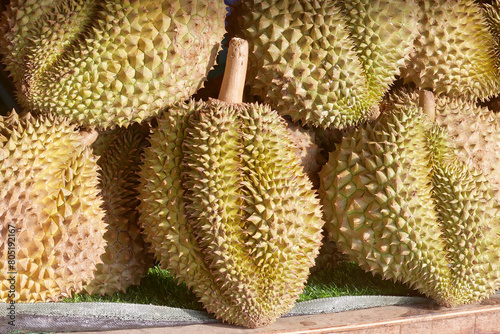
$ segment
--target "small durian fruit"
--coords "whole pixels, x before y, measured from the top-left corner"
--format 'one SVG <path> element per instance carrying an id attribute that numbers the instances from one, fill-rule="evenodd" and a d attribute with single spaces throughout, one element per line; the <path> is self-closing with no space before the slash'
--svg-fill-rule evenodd
<path id="1" fill-rule="evenodd" d="M 0 300 L 4 302 L 23 302 L 56 301 L 81 291 L 84 284 L 93 279 L 95 270 L 101 259 L 106 243 L 103 237 L 106 230 L 102 200 L 99 194 L 97 160 L 89 147 L 83 144 L 83 138 L 67 120 L 50 116 L 33 117 L 29 114 L 21 118 L 13 111 L 8 117 L 0 117 L 0 221 L 1 225 L 0 248 Z"/>
<path id="2" fill-rule="evenodd" d="M 226 5 L 220 0 L 142 0 L 138 1 L 122 0 L 91 1 L 79 0 L 38 1 L 30 0 L 13 0 L 0 20 L 0 53 L 4 55 L 5 66 L 11 72 L 18 94 L 18 100 L 23 107 L 34 112 L 64 115 L 74 122 L 101 128 L 124 126 L 141 121 L 156 114 L 167 105 L 188 98 L 200 88 L 214 62 L 225 32 Z"/>
<path id="3" fill-rule="evenodd" d="M 387 110 L 376 122 L 366 124 L 345 137 L 321 172 L 320 195 L 324 209 L 325 225 L 330 237 L 351 260 L 357 261 L 364 270 L 380 275 L 384 278 L 405 283 L 447 307 L 481 300 L 494 293 L 499 287 L 499 204 L 495 198 L 497 192 L 480 172 L 459 161 L 446 130 L 431 122 L 419 107 L 410 104 Z"/>
<path id="4" fill-rule="evenodd" d="M 105 139 L 98 138 L 92 146 L 94 151 L 100 152 L 98 163 L 100 167 L 100 181 L 99 186 L 103 200 L 103 207 L 105 211 L 105 221 L 108 226 L 104 238 L 107 242 L 105 253 L 101 256 L 102 264 L 98 264 L 94 274 L 95 278 L 83 287 L 90 294 L 111 294 L 118 291 L 125 291 L 130 285 L 138 285 L 141 279 L 153 264 L 152 254 L 148 253 L 148 246 L 145 242 L 138 224 L 138 218 L 139 214 L 137 208 L 140 202 L 137 198 L 138 193 L 139 177 L 137 173 L 140 167 L 142 151 L 150 143 L 146 140 L 149 133 L 149 127 L 137 123 L 127 128 L 117 128 L 101 135 Z"/>
<path id="5" fill-rule="evenodd" d="M 373 117 L 371 109 L 376 106 L 399 72 L 399 68 L 409 56 L 412 48 L 417 18 L 415 14 L 418 8 L 414 1 L 370 1 L 366 0 L 346 1 L 320 0 L 246 0 L 240 2 L 231 9 L 228 28 L 233 35 L 249 40 L 250 54 L 248 75 L 250 90 L 282 115 L 290 115 L 294 122 L 300 120 L 306 125 L 342 128 L 357 124 Z"/>
<path id="6" fill-rule="evenodd" d="M 472 100 L 484 100 L 497 94 L 500 90 L 500 73 L 498 61 L 495 54 L 495 40 L 490 32 L 484 15 L 480 5 L 473 0 L 450 1 L 446 0 L 433 1 L 427 0 L 418 0 L 420 8 L 419 34 L 415 41 L 415 51 L 402 71 L 405 83 L 414 83 L 418 88 L 431 90 L 437 95 L 445 94 L 451 96 L 460 96 Z"/>
<path id="7" fill-rule="evenodd" d="M 225 74 L 218 101 L 180 103 L 165 110 L 150 138 L 151 147 L 145 150 L 144 161 L 140 171 L 140 224 L 144 228 L 145 236 L 160 263 L 193 290 L 208 311 L 225 322 L 252 328 L 267 325 L 292 308 L 304 286 L 321 244 L 323 222 L 318 199 L 307 176 L 303 171 L 283 119 L 268 106 L 260 104 L 241 104 L 246 68 L 247 43 L 240 39 L 233 39 L 230 44 Z"/>
<path id="8" fill-rule="evenodd" d="M 451 140 L 457 148 L 456 153 L 458 158 L 466 164 L 480 170 L 488 179 L 492 185 L 500 189 L 500 115 L 484 107 L 479 106 L 474 102 L 462 97 L 453 97 L 445 95 L 435 97 L 435 122 L 446 129 Z M 386 101 L 389 108 L 401 108 L 408 105 L 418 106 L 419 102 L 419 94 L 417 90 L 406 89 L 402 89 L 393 92 L 387 96 Z"/>

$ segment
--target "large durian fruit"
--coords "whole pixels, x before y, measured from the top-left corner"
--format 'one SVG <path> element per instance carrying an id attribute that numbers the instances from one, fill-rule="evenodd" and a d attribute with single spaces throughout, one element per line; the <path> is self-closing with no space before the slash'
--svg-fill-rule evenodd
<path id="1" fill-rule="evenodd" d="M 370 1 L 366 0 L 346 1 L 322 0 L 245 0 L 234 6 L 228 20 L 230 33 L 249 41 L 251 51 L 249 65 L 248 82 L 251 92 L 282 114 L 290 115 L 293 120 L 316 126 L 342 128 L 362 122 L 375 116 L 377 104 L 394 80 L 412 50 L 416 30 L 418 7 L 414 1 Z"/>
<path id="2" fill-rule="evenodd" d="M 320 196 L 324 207 L 325 226 L 338 248 L 364 269 L 385 278 L 403 282 L 436 300 L 442 305 L 451 306 L 480 300 L 494 293 L 499 286 L 499 204 L 495 199 L 496 193 L 482 173 L 458 160 L 455 150 L 445 129 L 429 122 L 420 108 L 412 105 L 389 109 L 376 122 L 368 123 L 345 137 L 321 172 Z"/>
<path id="3" fill-rule="evenodd" d="M 227 11 L 222 0 L 135 0 L 60 0 L 54 1 L 12 0 L 0 20 L 0 53 L 4 55 L 6 69 L 11 72 L 18 94 L 18 100 L 23 107 L 38 113 L 51 113 L 67 116 L 71 121 L 102 128 L 128 125 L 157 114 L 165 106 L 189 97 L 201 86 L 215 59 L 225 32 L 224 19 Z"/>
<path id="4" fill-rule="evenodd" d="M 140 173 L 140 222 L 157 260 L 194 291 L 207 310 L 223 321 L 252 328 L 267 325 L 291 309 L 302 290 L 320 246 L 323 222 L 318 199 L 307 176 L 303 172 L 284 121 L 269 106 L 258 104 L 242 104 L 224 89 L 232 76 L 237 81 L 246 70 L 246 62 L 241 73 L 226 69 L 220 100 L 180 103 L 164 112 L 150 138 L 151 147 L 146 149 Z M 228 57 L 228 68 L 244 59 L 245 41 L 237 39 L 231 42 Z M 242 92 L 243 85 L 239 85 L 237 91 Z"/>
<path id="5" fill-rule="evenodd" d="M 461 96 L 455 97 L 444 95 L 435 97 L 435 122 L 446 129 L 451 140 L 457 148 L 456 153 L 458 158 L 466 164 L 481 171 L 489 180 L 492 185 L 500 189 L 500 115 L 493 111 Z M 419 94 L 417 90 L 403 88 L 395 91 L 386 97 L 385 102 L 388 108 L 401 108 L 408 105 L 419 106 Z"/>
<path id="6" fill-rule="evenodd" d="M 101 260 L 106 243 L 103 237 L 106 227 L 98 185 L 98 166 L 90 148 L 83 144 L 83 138 L 67 120 L 50 116 L 35 118 L 29 115 L 22 117 L 13 112 L 8 116 L 0 118 L 0 232 L 0 300 L 20 302 L 56 301 L 81 291 L 83 286 L 94 277 L 94 271 Z M 10 283 L 15 283 L 15 299 L 10 294 Z"/>
<path id="7" fill-rule="evenodd" d="M 420 9 L 419 34 L 415 41 L 415 50 L 407 64 L 402 72 L 405 82 L 415 84 L 418 88 L 431 90 L 437 95 L 445 94 L 451 96 L 465 98 L 471 100 L 483 100 L 498 94 L 500 90 L 500 78 L 499 61 L 496 56 L 495 47 L 495 40 L 490 31 L 481 6 L 473 0 L 458 0 L 454 1 L 444 0 L 435 1 L 425 0 L 418 0 Z"/>
<path id="8" fill-rule="evenodd" d="M 128 128 L 118 128 L 100 134 L 96 141 L 92 146 L 93 150 L 99 154 L 100 179 L 99 186 L 103 200 L 103 207 L 105 211 L 105 221 L 108 226 L 104 238 L 107 242 L 105 253 L 101 256 L 102 264 L 97 264 L 97 268 L 94 274 L 95 278 L 83 287 L 89 294 L 111 294 L 118 291 L 125 291 L 130 285 L 139 285 L 141 279 L 153 264 L 153 257 L 148 251 L 148 246 L 145 242 L 138 224 L 138 218 L 139 214 L 137 208 L 140 202 L 137 198 L 138 193 L 139 177 L 137 173 L 140 167 L 142 152 L 149 143 L 147 139 L 150 127 L 136 123 Z"/>

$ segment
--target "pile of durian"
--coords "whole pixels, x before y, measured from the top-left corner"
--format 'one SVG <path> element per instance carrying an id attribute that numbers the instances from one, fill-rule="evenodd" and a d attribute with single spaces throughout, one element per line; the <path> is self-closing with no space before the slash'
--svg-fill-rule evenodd
<path id="1" fill-rule="evenodd" d="M 193 290 L 208 311 L 224 322 L 247 327 L 265 326 L 291 310 L 317 260 L 324 233 L 349 260 L 380 277 L 406 283 L 446 307 L 479 301 L 493 294 L 500 286 L 500 122 L 491 102 L 500 94 L 500 1 L 444 0 L 238 0 L 227 9 L 224 0 L 12 0 L 0 17 L 0 58 L 11 77 L 21 109 L 0 118 L 0 301 L 12 301 L 11 275 L 15 276 L 15 302 L 59 301 L 78 292 L 109 294 L 139 283 L 149 267 L 157 262 Z M 231 37 L 223 80 L 206 78 L 213 68 L 224 41 Z"/>

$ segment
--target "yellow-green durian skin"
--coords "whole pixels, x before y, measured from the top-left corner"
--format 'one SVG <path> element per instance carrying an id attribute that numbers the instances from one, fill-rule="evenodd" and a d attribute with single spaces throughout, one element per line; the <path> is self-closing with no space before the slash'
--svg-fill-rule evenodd
<path id="1" fill-rule="evenodd" d="M 436 300 L 442 305 L 451 306 L 480 300 L 489 296 L 498 288 L 499 269 L 497 264 L 498 234 L 498 202 L 494 201 L 495 193 L 482 174 L 459 162 L 444 130 L 430 124 L 414 105 L 388 110 L 378 121 L 366 124 L 344 138 L 320 173 L 321 180 L 320 195 L 324 209 L 325 227 L 338 248 L 365 269 L 384 278 L 403 282 Z"/>
<path id="2" fill-rule="evenodd" d="M 0 22 L 4 36 L 0 40 L 0 52 L 6 56 L 5 62 L 8 69 L 13 71 L 13 78 L 18 91 L 18 99 L 22 106 L 32 111 L 63 115 L 81 124 L 103 128 L 128 125 L 134 122 L 139 122 L 156 114 L 167 105 L 188 98 L 200 88 L 214 62 L 225 32 L 224 21 L 226 9 L 223 1 L 215 0 L 137 1 L 121 0 L 92 1 L 70 0 L 35 5 L 30 1 L 16 1 L 12 3 Z M 38 10 L 46 15 L 32 14 Z"/>
<path id="3" fill-rule="evenodd" d="M 290 115 L 293 120 L 316 126 L 342 128 L 362 122 L 371 117 L 370 109 L 376 105 L 399 72 L 399 67 L 410 54 L 415 32 L 411 28 L 416 22 L 414 1 L 355 1 L 351 2 L 290 0 L 282 1 L 272 0 L 258 1 L 243 1 L 233 8 L 228 29 L 234 34 L 248 41 L 250 48 L 248 82 L 251 92 L 282 114 Z"/>
<path id="4" fill-rule="evenodd" d="M 151 148 L 146 150 L 140 174 L 142 181 L 140 189 L 140 219 L 146 238 L 160 263 L 193 290 L 207 310 L 223 321 L 252 328 L 267 325 L 291 309 L 302 290 L 320 247 L 323 222 L 318 199 L 294 152 L 293 144 L 287 133 L 284 121 L 267 106 L 256 104 L 232 105 L 213 100 L 207 103 L 193 101 L 175 106 L 164 113 L 150 138 Z"/>
<path id="5" fill-rule="evenodd" d="M 451 139 L 443 128 L 436 125 L 430 129 L 427 144 L 431 152 L 433 196 L 438 212 L 438 221 L 442 227 L 445 246 L 452 275 L 451 298 L 449 305 L 455 305 L 479 301 L 488 297 L 499 288 L 500 277 L 498 247 L 499 217 L 498 190 L 492 187 L 489 181 L 480 171 L 474 169 L 459 161 L 456 155 L 456 147 L 450 145 Z"/>
<path id="6" fill-rule="evenodd" d="M 57 301 L 82 291 L 82 286 L 93 278 L 96 265 L 102 262 L 100 256 L 104 253 L 105 241 L 103 237 L 106 230 L 102 200 L 99 194 L 97 159 L 88 147 L 83 145 L 81 136 L 68 121 L 49 116 L 37 118 L 28 115 L 21 118 L 14 112 L 6 117 L 0 117 L 0 220 L 1 224 L 0 253 L 0 301 L 7 302 L 13 300 L 17 302 Z M 11 272 L 15 272 L 15 299 L 9 296 L 10 285 L 8 281 Z M 8 263 L 9 247 L 15 249 L 15 263 Z M 9 226 L 14 226 L 13 238 L 8 239 Z"/>
<path id="7" fill-rule="evenodd" d="M 435 1 L 419 0 L 420 12 L 419 35 L 415 40 L 415 51 L 403 71 L 403 76 L 406 83 L 413 83 L 419 88 L 433 90 L 436 95 L 444 94 L 452 96 L 460 96 L 474 100 L 484 100 L 497 94 L 500 90 L 500 73 L 497 58 L 495 52 L 495 41 L 488 28 L 487 22 L 480 6 L 473 0 L 450 1 L 444 0 Z"/>
<path id="8" fill-rule="evenodd" d="M 418 6 L 416 1 L 410 0 L 399 1 L 381 0 L 358 0 L 354 1 L 342 0 L 338 2 L 343 11 L 345 19 L 349 28 L 350 36 L 354 43 L 354 48 L 361 62 L 366 78 L 372 101 L 379 102 L 384 95 L 390 88 L 396 77 L 400 75 L 400 70 L 405 64 L 413 50 L 413 43 L 419 31 L 415 28 L 418 24 Z"/>
<path id="9" fill-rule="evenodd" d="M 445 128 L 450 138 L 457 148 L 456 153 L 459 159 L 466 164 L 472 166 L 476 169 L 481 170 L 483 174 L 487 176 L 491 184 L 500 189 L 500 118 L 498 114 L 463 97 L 455 97 L 444 95 L 435 97 L 435 119 L 436 123 Z M 419 102 L 419 96 L 417 91 L 409 89 L 401 89 L 393 92 L 387 96 L 386 100 L 387 106 L 400 108 L 407 105 L 417 106 Z"/>
<path id="10" fill-rule="evenodd" d="M 489 3 L 483 3 L 482 6 L 483 12 L 490 31 L 496 43 L 496 51 L 500 53 L 500 1 L 494 0 Z"/>
<path id="11" fill-rule="evenodd" d="M 124 291 L 132 285 L 139 285 L 142 277 L 146 275 L 148 268 L 153 265 L 153 257 L 148 251 L 148 246 L 145 242 L 138 224 L 138 218 L 139 214 L 137 208 L 140 202 L 137 197 L 138 193 L 139 177 L 137 173 L 140 167 L 142 152 L 149 143 L 147 139 L 150 127 L 134 124 L 127 128 L 117 128 L 101 135 L 106 138 L 96 141 L 92 146 L 94 151 L 102 151 L 98 163 L 100 167 L 100 187 L 105 213 L 105 221 L 108 227 L 104 237 L 107 243 L 105 253 L 101 256 L 102 264 L 98 264 L 94 274 L 95 278 L 83 287 L 89 294 L 112 294 L 119 291 Z"/>
<path id="12" fill-rule="evenodd" d="M 28 48 L 31 42 L 30 39 L 38 29 L 50 29 L 46 26 L 41 28 L 39 22 L 49 15 L 53 8 L 63 5 L 66 0 L 11 0 L 0 16 L 0 53 L 4 58 L 5 68 L 9 71 L 11 76 L 15 82 L 20 82 L 24 76 L 26 62 L 30 56 Z M 77 28 L 81 25 L 71 23 L 76 22 L 75 17 L 83 11 L 85 1 L 73 1 L 73 14 L 66 12 L 69 15 L 63 20 L 57 22 L 67 22 L 65 27 L 68 31 Z M 55 43 L 62 42 L 61 38 L 52 38 L 43 42 L 55 47 Z M 63 49 L 65 45 L 60 43 L 59 48 Z M 79 2 L 81 8 L 75 8 Z M 86 3 L 93 3 L 90 0 Z"/>

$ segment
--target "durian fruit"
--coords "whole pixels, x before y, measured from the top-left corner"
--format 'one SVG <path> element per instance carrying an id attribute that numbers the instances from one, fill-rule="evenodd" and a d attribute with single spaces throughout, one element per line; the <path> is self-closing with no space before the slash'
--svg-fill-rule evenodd
<path id="1" fill-rule="evenodd" d="M 97 135 L 94 141 L 92 142 L 91 147 L 94 154 L 99 157 L 98 160 L 103 156 L 105 152 L 113 143 L 115 139 L 116 135 L 122 131 L 124 131 L 120 129 L 126 129 L 119 127 L 121 128 L 107 129 L 109 130 L 96 131 Z M 130 127 L 136 127 L 135 124 Z"/>
<path id="2" fill-rule="evenodd" d="M 372 110 L 399 73 L 399 68 L 409 56 L 416 33 L 415 26 L 417 22 L 416 12 L 418 8 L 414 1 L 376 1 L 358 0 L 354 1 L 310 0 L 246 0 L 231 8 L 229 29 L 231 33 L 249 41 L 251 51 L 249 65 L 248 83 L 253 94 L 257 95 L 281 114 L 290 115 L 294 121 L 301 120 L 304 125 L 343 128 L 373 118 Z"/>
<path id="3" fill-rule="evenodd" d="M 165 0 L 161 1 L 147 0 L 134 1 L 126 0 L 107 0 L 103 1 L 65 0 L 40 2 L 32 0 L 13 0 L 0 21 L 0 51 L 5 57 L 5 66 L 10 70 L 18 91 L 18 100 L 23 107 L 38 113 L 51 113 L 67 116 L 71 120 L 85 125 L 103 128 L 128 125 L 158 114 L 161 108 L 192 95 L 202 84 L 215 59 L 225 32 L 224 19 L 227 11 L 222 0 Z"/>
<path id="4" fill-rule="evenodd" d="M 244 40 L 234 38 L 229 46 L 228 61 L 219 100 L 180 103 L 164 112 L 150 138 L 151 147 L 146 149 L 140 173 L 140 220 L 146 238 L 160 263 L 194 291 L 207 310 L 225 322 L 252 328 L 267 325 L 291 309 L 302 290 L 320 246 L 323 222 L 318 199 L 294 152 L 294 147 L 283 120 L 268 106 L 260 104 L 242 104 L 241 99 L 246 68 Z M 240 84 L 233 87 L 230 77 Z M 235 72 L 232 65 L 240 65 Z"/>
<path id="5" fill-rule="evenodd" d="M 476 169 L 480 170 L 489 180 L 492 185 L 500 189 L 500 115 L 463 97 L 453 97 L 445 95 L 435 97 L 435 122 L 446 129 L 451 140 L 457 148 L 456 154 L 460 160 Z M 406 89 L 402 89 L 393 92 L 386 97 L 388 108 L 401 107 L 411 105 L 418 106 L 419 102 L 419 94 L 416 90 Z"/>
<path id="6" fill-rule="evenodd" d="M 499 286 L 499 204 L 495 199 L 497 191 L 492 188 L 482 173 L 459 161 L 446 131 L 427 119 L 421 109 L 411 104 L 387 110 L 377 121 L 362 126 L 344 139 L 320 173 L 321 178 L 320 195 L 324 209 L 325 225 L 330 237 L 352 261 L 357 261 L 364 270 L 380 275 L 384 278 L 404 282 L 447 307 L 481 300 L 494 293 Z"/>
<path id="7" fill-rule="evenodd" d="M 483 14 L 485 18 L 490 32 L 495 40 L 497 53 L 500 49 L 500 1 L 496 0 L 492 0 L 487 3 L 482 3 Z"/>
<path id="8" fill-rule="evenodd" d="M 82 291 L 82 286 L 93 278 L 96 265 L 102 262 L 100 256 L 104 253 L 106 224 L 103 219 L 102 200 L 99 194 L 97 158 L 93 155 L 91 149 L 82 143 L 82 135 L 66 120 L 50 116 L 35 117 L 28 115 L 21 117 L 13 112 L 5 117 L 0 117 L 0 220 L 1 224 L 0 249 L 0 300 L 4 302 L 20 302 L 56 301 Z"/>
<path id="9" fill-rule="evenodd" d="M 118 291 L 125 291 L 129 286 L 140 284 L 140 280 L 146 274 L 149 267 L 153 266 L 153 257 L 149 252 L 138 225 L 138 213 L 137 208 L 140 202 L 137 198 L 138 192 L 139 177 L 137 173 L 140 167 L 141 155 L 144 149 L 150 143 L 146 140 L 149 133 L 149 127 L 135 123 L 128 128 L 117 128 L 99 136 L 105 137 L 96 141 L 92 147 L 94 151 L 101 152 L 98 162 L 100 168 L 100 181 L 99 186 L 103 200 L 103 208 L 105 212 L 105 222 L 108 226 L 104 238 L 107 242 L 105 253 L 101 256 L 102 264 L 97 264 L 94 274 L 95 278 L 83 287 L 89 294 L 111 294 Z"/>
<path id="10" fill-rule="evenodd" d="M 374 101 L 380 102 L 381 98 L 390 88 L 413 50 L 413 42 L 419 31 L 414 27 L 418 25 L 418 6 L 415 0 L 405 1 L 378 0 L 374 1 L 364 0 L 340 0 L 338 2 L 342 9 L 349 28 L 350 36 L 354 42 L 354 49 L 357 53 L 367 79 L 368 89 Z M 378 108 L 375 104 L 371 108 Z"/>
<path id="11" fill-rule="evenodd" d="M 318 162 L 319 148 L 315 141 L 315 131 L 309 128 L 305 128 L 288 120 L 285 120 L 287 124 L 287 131 L 295 147 L 295 153 L 299 159 L 304 171 L 308 176 L 316 189 L 319 185 L 319 179 L 317 174 L 321 168 Z"/>
<path id="12" fill-rule="evenodd" d="M 4 58 L 5 67 L 12 77 L 14 82 L 20 83 L 26 70 L 26 64 L 25 60 L 30 57 L 28 49 L 31 43 L 30 38 L 35 35 L 34 31 L 38 29 L 39 22 L 49 15 L 52 10 L 63 5 L 65 0 L 40 0 L 42 1 L 31 0 L 27 1 L 13 0 L 8 2 L 5 10 L 0 15 L 0 52 Z M 54 23 L 59 22 L 59 26 L 65 25 L 62 31 L 75 32 L 83 26 L 77 22 L 79 16 L 86 15 L 89 10 L 89 5 L 94 8 L 95 1 L 78 2 L 74 1 L 66 13 L 66 17 L 59 17 Z M 53 48 L 53 52 L 57 53 L 57 49 L 62 50 L 67 46 L 63 43 L 69 42 L 69 38 L 65 38 L 65 33 L 60 39 L 56 33 L 52 38 L 40 41 Z M 52 27 L 44 27 L 46 31 Z M 20 22 L 15 22 L 17 18 Z"/>
<path id="13" fill-rule="evenodd" d="M 437 95 L 445 94 L 452 96 L 459 96 L 472 100 L 478 99 L 483 100 L 498 94 L 500 90 L 500 73 L 498 61 L 495 55 L 495 41 L 489 30 L 484 14 L 479 4 L 472 0 L 463 0 L 455 1 L 441 0 L 437 1 L 419 0 L 420 12 L 419 35 L 415 40 L 415 50 L 403 71 L 403 76 L 406 83 L 414 83 L 418 88 L 432 90 Z"/>
<path id="14" fill-rule="evenodd" d="M 324 235 L 319 253 L 316 259 L 314 267 L 311 268 L 311 273 L 324 271 L 339 267 L 346 263 L 349 259 L 346 255 L 339 251 L 335 243 L 331 240 L 330 240 L 326 231 L 324 231 Z"/>

